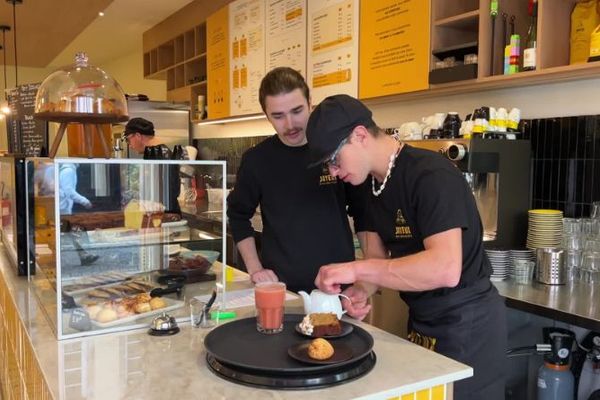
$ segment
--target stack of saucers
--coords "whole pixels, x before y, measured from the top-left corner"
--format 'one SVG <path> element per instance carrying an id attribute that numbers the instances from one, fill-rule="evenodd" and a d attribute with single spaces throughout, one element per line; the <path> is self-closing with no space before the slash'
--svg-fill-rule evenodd
<path id="1" fill-rule="evenodd" d="M 489 280 L 496 281 L 501 281 L 507 279 L 509 273 L 510 263 L 509 250 L 493 250 L 489 249 L 485 250 L 489 260 L 490 260 L 492 267 L 492 274 Z"/>
<path id="2" fill-rule="evenodd" d="M 540 209 L 528 210 L 528 223 L 527 248 L 534 250 L 538 248 L 555 248 L 561 246 L 563 217 L 563 212 L 559 210 Z"/>

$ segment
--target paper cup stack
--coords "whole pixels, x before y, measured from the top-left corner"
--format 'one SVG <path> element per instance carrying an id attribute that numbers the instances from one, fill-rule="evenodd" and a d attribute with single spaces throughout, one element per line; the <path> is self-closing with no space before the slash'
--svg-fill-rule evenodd
<path id="1" fill-rule="evenodd" d="M 527 248 L 534 250 L 538 248 L 556 248 L 561 246 L 562 236 L 563 212 L 559 210 L 541 209 L 528 210 L 528 223 Z"/>

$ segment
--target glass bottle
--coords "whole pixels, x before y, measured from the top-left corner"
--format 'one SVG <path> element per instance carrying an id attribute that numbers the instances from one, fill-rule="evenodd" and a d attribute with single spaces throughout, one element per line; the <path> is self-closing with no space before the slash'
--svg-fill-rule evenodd
<path id="1" fill-rule="evenodd" d="M 536 55 L 537 45 L 537 19 L 538 5 L 537 0 L 533 0 L 530 19 L 525 46 L 523 57 L 523 71 L 529 71 L 537 69 L 537 59 Z"/>

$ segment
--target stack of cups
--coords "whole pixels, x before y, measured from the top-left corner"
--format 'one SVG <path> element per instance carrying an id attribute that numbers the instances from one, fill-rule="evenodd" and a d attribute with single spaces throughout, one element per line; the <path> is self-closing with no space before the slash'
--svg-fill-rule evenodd
<path id="1" fill-rule="evenodd" d="M 581 219 L 567 218 L 563 219 L 563 232 L 562 245 L 566 252 L 565 264 L 568 279 L 578 279 L 584 282 L 593 283 L 600 282 L 600 202 L 593 203 L 591 213 L 593 218 L 579 218 Z"/>

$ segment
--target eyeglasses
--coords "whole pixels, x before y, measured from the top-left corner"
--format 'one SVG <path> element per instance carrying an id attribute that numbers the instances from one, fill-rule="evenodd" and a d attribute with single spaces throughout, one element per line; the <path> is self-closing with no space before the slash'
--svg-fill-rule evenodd
<path id="1" fill-rule="evenodd" d="M 325 163 L 326 166 L 331 167 L 339 167 L 339 163 L 338 162 L 337 157 L 342 148 L 348 141 L 348 137 L 346 137 L 346 138 L 342 140 L 334 152 L 331 156 Z"/>
<path id="2" fill-rule="evenodd" d="M 130 138 L 134 135 L 136 134 L 134 133 L 126 133 L 128 134 L 124 134 L 122 137 L 126 142 L 128 145 L 130 142 Z"/>

